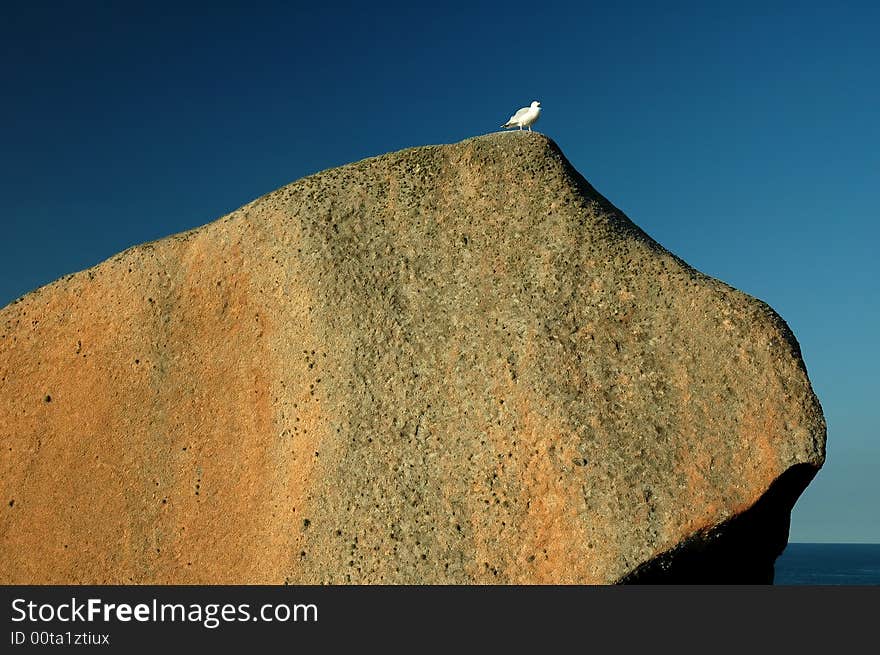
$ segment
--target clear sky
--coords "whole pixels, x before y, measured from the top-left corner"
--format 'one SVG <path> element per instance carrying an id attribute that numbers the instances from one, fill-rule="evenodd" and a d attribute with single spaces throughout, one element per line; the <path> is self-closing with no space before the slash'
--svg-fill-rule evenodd
<path id="1" fill-rule="evenodd" d="M 878 223 L 880 176 L 878 2 L 604 2 L 282 3 L 117 3 L 84 1 L 5 3 L 0 34 L 0 305 L 65 274 L 91 266 L 130 246 L 203 224 L 303 175 L 404 147 L 455 141 L 496 130 L 516 109 L 538 98 L 545 110 L 536 128 L 553 138 L 584 177 L 654 238 L 697 268 L 770 303 L 794 329 L 829 424 L 828 462 L 794 509 L 791 541 L 880 542 L 880 444 L 877 439 L 880 234 Z"/>

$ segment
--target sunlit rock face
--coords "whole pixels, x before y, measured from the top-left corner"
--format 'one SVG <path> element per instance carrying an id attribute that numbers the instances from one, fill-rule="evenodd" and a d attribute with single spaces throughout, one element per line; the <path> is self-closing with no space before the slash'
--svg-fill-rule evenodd
<path id="1" fill-rule="evenodd" d="M 200 228 L 128 250 L 91 269 L 63 278 L 0 309 L 0 583 L 560 583 L 766 581 L 786 540 L 790 507 L 824 460 L 825 423 L 789 327 L 767 305 L 695 270 L 657 244 L 589 185 L 548 138 L 535 133 L 505 133 L 388 154 L 300 179 Z"/>

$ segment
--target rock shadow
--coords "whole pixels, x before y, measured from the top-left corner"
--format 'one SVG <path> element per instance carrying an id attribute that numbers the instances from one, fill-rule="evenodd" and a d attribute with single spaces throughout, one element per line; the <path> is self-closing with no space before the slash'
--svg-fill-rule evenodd
<path id="1" fill-rule="evenodd" d="M 787 545 L 790 523 L 790 513 L 797 499 L 815 475 L 818 469 L 812 464 L 798 464 L 790 468 L 777 478 L 753 506 L 741 514 L 707 532 L 695 535 L 673 549 L 646 562 L 619 580 L 617 584 L 773 584 L 775 561 Z"/>

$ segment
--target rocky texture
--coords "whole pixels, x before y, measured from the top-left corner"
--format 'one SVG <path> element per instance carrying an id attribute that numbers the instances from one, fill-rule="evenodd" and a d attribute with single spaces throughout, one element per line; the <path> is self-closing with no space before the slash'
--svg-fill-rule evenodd
<path id="1" fill-rule="evenodd" d="M 552 141 L 537 134 L 511 133 L 388 154 L 301 179 L 201 228 L 138 247 L 33 292 L 0 311 L 0 490 L 0 583 L 592 583 L 693 580 L 766 581 L 785 538 L 790 507 L 824 459 L 825 424 L 790 329 L 767 305 L 689 267 L 644 234 L 575 172 Z"/>

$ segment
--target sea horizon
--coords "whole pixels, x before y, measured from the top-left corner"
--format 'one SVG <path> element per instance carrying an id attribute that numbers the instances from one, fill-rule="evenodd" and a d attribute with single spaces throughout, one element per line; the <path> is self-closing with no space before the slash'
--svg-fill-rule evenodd
<path id="1" fill-rule="evenodd" d="M 874 543 L 790 542 L 776 561 L 774 585 L 782 586 L 793 585 L 880 585 L 880 544 Z"/>

